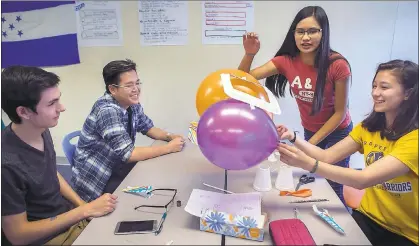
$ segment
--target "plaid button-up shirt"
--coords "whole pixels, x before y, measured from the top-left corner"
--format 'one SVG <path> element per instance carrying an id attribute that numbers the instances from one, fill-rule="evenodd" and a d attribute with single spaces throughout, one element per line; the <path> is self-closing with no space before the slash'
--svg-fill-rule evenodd
<path id="1" fill-rule="evenodd" d="M 83 126 L 73 158 L 72 177 L 73 188 L 84 201 L 89 202 L 101 196 L 115 166 L 125 164 L 129 159 L 134 148 L 135 136 L 138 131 L 145 135 L 153 126 L 153 122 L 144 114 L 142 106 L 138 104 L 130 106 L 132 113 L 132 122 L 131 132 L 128 133 L 128 112 L 120 106 L 118 102 L 109 94 L 107 92 L 97 100 L 92 109 Z"/>

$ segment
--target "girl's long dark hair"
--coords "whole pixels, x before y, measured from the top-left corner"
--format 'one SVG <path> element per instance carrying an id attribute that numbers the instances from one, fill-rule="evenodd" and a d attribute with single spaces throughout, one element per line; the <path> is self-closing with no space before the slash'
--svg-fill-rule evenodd
<path id="1" fill-rule="evenodd" d="M 391 71 L 398 78 L 398 82 L 402 85 L 406 94 L 406 99 L 399 105 L 394 122 L 391 126 L 386 126 L 385 113 L 372 111 L 367 118 L 362 121 L 362 126 L 371 132 L 380 132 L 381 138 L 385 138 L 394 141 L 413 130 L 418 129 L 418 82 L 419 84 L 418 75 L 418 64 L 410 61 L 397 60 L 393 60 L 388 62 L 380 64 L 378 67 L 373 82 L 378 74 L 378 72 L 386 70 Z"/>
<path id="2" fill-rule="evenodd" d="M 288 56 L 292 58 L 297 57 L 300 51 L 297 47 L 294 36 L 294 32 L 298 23 L 304 19 L 313 16 L 319 24 L 322 30 L 322 37 L 318 48 L 317 48 L 314 65 L 318 72 L 311 115 L 318 113 L 322 107 L 323 103 L 323 97 L 327 74 L 330 64 L 339 59 L 344 59 L 349 65 L 349 62 L 342 56 L 330 48 L 330 31 L 328 18 L 323 8 L 316 6 L 309 6 L 302 9 L 298 12 L 291 25 L 281 47 L 275 55 L 275 57 L 280 56 Z M 285 88 L 287 84 L 287 80 L 285 76 L 281 74 L 277 74 L 267 78 L 265 83 L 266 87 L 272 91 L 272 93 L 278 97 L 284 97 L 285 93 Z M 334 53 L 338 54 L 331 58 L 330 55 Z M 290 93 L 292 96 L 291 89 L 290 89 Z"/>

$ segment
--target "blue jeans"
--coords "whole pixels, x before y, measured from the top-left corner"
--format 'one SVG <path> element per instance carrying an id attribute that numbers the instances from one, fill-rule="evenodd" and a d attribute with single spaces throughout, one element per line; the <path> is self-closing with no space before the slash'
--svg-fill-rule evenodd
<path id="1" fill-rule="evenodd" d="M 317 146 L 323 149 L 326 149 L 332 146 L 343 139 L 349 135 L 353 128 L 353 124 L 352 122 L 345 128 L 340 130 L 336 130 L 331 133 L 327 137 L 317 144 Z M 345 206 L 346 206 L 343 195 L 343 185 L 330 180 L 326 179 L 340 199 Z M 335 165 L 348 168 L 349 166 L 350 156 L 336 163 L 335 164 Z M 308 141 L 315 133 L 310 131 L 306 129 L 304 129 L 304 136 L 306 141 Z"/>

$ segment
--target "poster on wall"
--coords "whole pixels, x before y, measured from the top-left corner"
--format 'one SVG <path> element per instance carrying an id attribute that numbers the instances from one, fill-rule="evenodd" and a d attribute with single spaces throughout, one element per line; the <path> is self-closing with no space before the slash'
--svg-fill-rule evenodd
<path id="1" fill-rule="evenodd" d="M 89 47 L 96 46 L 123 46 L 123 38 L 121 17 L 120 2 L 116 1 L 77 1 L 75 9 L 76 13 L 78 37 L 78 42 L 79 46 Z"/>
<path id="2" fill-rule="evenodd" d="M 252 32 L 254 28 L 254 1 L 202 1 L 202 44 L 242 44 L 242 35 L 248 32 Z"/>
<path id="3" fill-rule="evenodd" d="M 186 45 L 188 42 L 188 37 L 189 33 L 188 28 L 188 1 L 144 1 L 142 0 L 138 2 L 139 19 L 140 25 L 140 43 L 145 46 L 160 45 Z"/>

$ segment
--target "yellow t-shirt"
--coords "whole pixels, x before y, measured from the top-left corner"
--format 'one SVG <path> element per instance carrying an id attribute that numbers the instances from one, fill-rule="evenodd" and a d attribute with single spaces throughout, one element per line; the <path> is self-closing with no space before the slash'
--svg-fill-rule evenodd
<path id="1" fill-rule="evenodd" d="M 358 210 L 386 229 L 397 234 L 405 237 L 417 244 L 418 244 L 418 129 L 414 130 L 395 141 L 390 141 L 386 139 L 381 139 L 380 132 L 370 132 L 359 123 L 350 134 L 353 139 L 362 146 L 360 151 L 364 156 L 366 166 L 370 165 L 375 161 L 385 156 L 390 155 L 398 159 L 410 168 L 410 172 L 404 175 L 374 186 L 365 189 L 365 193 L 362 199 Z"/>

